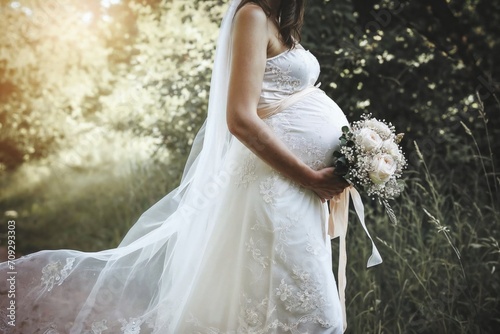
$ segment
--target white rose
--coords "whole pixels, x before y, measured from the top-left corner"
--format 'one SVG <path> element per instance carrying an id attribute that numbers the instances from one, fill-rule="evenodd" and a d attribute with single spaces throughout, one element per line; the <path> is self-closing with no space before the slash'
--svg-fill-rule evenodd
<path id="1" fill-rule="evenodd" d="M 371 163 L 371 170 L 369 174 L 370 179 L 376 184 L 381 184 L 387 182 L 390 178 L 395 172 L 397 168 L 397 163 L 393 157 L 389 154 L 384 153 L 380 153 L 375 155 Z"/>
<path id="2" fill-rule="evenodd" d="M 365 126 L 375 131 L 381 136 L 385 139 L 389 137 L 391 137 L 390 136 L 392 132 L 388 125 L 373 118 L 365 121 Z"/>
<path id="3" fill-rule="evenodd" d="M 392 156 L 397 159 L 398 158 L 400 154 L 398 145 L 392 140 L 385 140 L 382 144 L 382 149 L 386 150 L 384 151 L 386 152 Z"/>
<path id="4" fill-rule="evenodd" d="M 382 140 L 380 136 L 374 131 L 370 129 L 366 128 L 362 128 L 356 136 L 356 143 L 365 151 L 370 151 L 376 149 L 378 149 L 382 144 Z"/>

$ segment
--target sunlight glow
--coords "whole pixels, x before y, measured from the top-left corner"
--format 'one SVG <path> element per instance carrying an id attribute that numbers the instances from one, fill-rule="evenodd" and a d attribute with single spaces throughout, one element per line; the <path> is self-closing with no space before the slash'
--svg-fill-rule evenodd
<path id="1" fill-rule="evenodd" d="M 17 1 L 15 1 L 10 3 L 10 7 L 14 9 L 19 9 L 25 14 L 28 16 L 30 16 L 34 13 L 33 12 L 30 8 L 26 7 L 22 7 L 21 3 Z"/>
<path id="2" fill-rule="evenodd" d="M 20 10 L 23 12 L 27 15 L 30 16 L 34 13 L 33 12 L 30 8 L 24 7 Z"/>
<path id="3" fill-rule="evenodd" d="M 103 7 L 108 8 L 113 5 L 119 4 L 122 1 L 120 0 L 101 0 L 101 4 Z"/>
<path id="4" fill-rule="evenodd" d="M 92 21 L 93 17 L 93 13 L 92 12 L 88 12 L 86 13 L 82 16 L 82 20 L 86 23 L 90 23 Z"/>

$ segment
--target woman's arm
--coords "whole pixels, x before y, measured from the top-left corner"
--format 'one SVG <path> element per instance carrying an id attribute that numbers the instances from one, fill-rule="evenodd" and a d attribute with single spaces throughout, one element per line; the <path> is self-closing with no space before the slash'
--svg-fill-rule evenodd
<path id="1" fill-rule="evenodd" d="M 263 10 L 255 5 L 247 5 L 240 9 L 235 18 L 233 33 L 232 64 L 230 78 L 227 111 L 227 122 L 230 132 L 258 156 L 276 170 L 303 186 L 316 192 L 323 201 L 329 199 L 342 192 L 348 184 L 341 178 L 334 176 L 332 168 L 326 168 L 319 171 L 315 171 L 295 156 L 273 132 L 257 114 L 257 107 L 260 96 L 266 63 L 269 39 L 268 24 L 268 19 Z"/>

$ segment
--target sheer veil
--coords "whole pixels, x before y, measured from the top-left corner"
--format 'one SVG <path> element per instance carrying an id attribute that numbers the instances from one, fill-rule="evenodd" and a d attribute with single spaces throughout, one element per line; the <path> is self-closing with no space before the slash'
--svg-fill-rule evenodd
<path id="1" fill-rule="evenodd" d="M 231 49 L 231 28 L 234 14 L 241 0 L 233 0 L 221 24 L 212 76 L 207 118 L 195 139 L 179 186 L 143 213 L 117 248 L 89 253 L 66 249 L 41 251 L 21 258 L 9 263 L 5 262 L 0 264 L 2 299 L 0 303 L 0 333 L 99 333 L 103 332 L 142 333 L 175 333 L 194 283 L 198 277 L 201 264 L 201 255 L 210 241 L 211 232 L 217 221 L 212 218 L 218 210 L 224 210 L 220 199 L 227 188 L 229 177 L 237 169 L 227 154 L 231 139 L 226 123 L 226 105 L 229 76 Z M 13 288 L 16 296 L 6 298 Z M 4 277 L 15 277 L 9 283 Z"/>

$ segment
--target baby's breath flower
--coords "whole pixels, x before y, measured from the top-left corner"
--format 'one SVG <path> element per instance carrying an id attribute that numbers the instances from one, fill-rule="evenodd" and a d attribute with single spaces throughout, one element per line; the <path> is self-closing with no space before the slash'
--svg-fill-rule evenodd
<path id="1" fill-rule="evenodd" d="M 352 123 L 350 130 L 342 134 L 342 144 L 337 153 L 347 161 L 348 173 L 343 177 L 356 187 L 364 189 L 369 196 L 376 197 L 382 200 L 392 199 L 398 196 L 402 190 L 402 182 L 398 182 L 406 165 L 406 160 L 399 145 L 403 135 L 396 135 L 395 128 L 392 124 L 375 119 L 370 114 L 362 115 L 361 120 Z"/>

